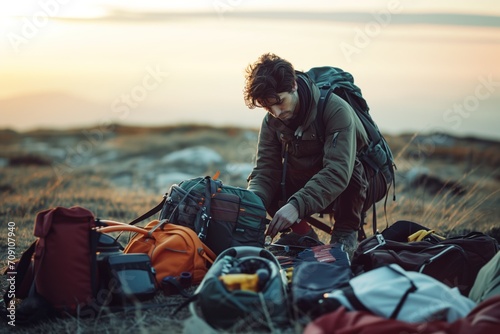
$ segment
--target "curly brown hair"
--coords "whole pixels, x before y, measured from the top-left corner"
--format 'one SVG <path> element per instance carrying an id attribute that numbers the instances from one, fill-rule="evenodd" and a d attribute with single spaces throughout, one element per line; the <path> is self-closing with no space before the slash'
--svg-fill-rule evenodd
<path id="1" fill-rule="evenodd" d="M 252 109 L 256 107 L 269 107 L 267 100 L 275 101 L 279 104 L 280 98 L 278 94 L 284 92 L 292 92 L 296 78 L 295 71 L 291 63 L 271 53 L 267 53 L 260 56 L 257 61 L 246 68 L 244 95 L 244 99 L 247 106 Z"/>

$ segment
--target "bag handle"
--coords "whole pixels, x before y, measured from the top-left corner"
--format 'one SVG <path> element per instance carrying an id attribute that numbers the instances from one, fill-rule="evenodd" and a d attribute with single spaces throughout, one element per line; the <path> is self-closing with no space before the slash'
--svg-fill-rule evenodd
<path id="1" fill-rule="evenodd" d="M 261 257 L 266 259 L 274 263 L 278 268 L 282 268 L 277 258 L 267 249 L 254 246 L 238 246 L 236 247 L 232 247 L 225 250 L 218 255 L 215 261 L 216 262 L 226 256 L 237 258 L 248 257 Z"/>
<path id="2" fill-rule="evenodd" d="M 99 222 L 106 224 L 107 225 L 103 227 L 110 226 L 129 226 L 129 224 L 121 222 L 110 220 L 99 219 Z"/>
<path id="3" fill-rule="evenodd" d="M 100 222 L 104 223 L 112 226 L 108 226 L 100 228 L 96 231 L 107 233 L 112 232 L 122 232 L 126 231 L 138 233 L 145 235 L 153 239 L 152 233 L 159 227 L 163 225 L 169 221 L 166 219 L 162 219 L 164 220 L 158 221 L 159 220 L 151 221 L 158 223 L 154 227 L 149 230 L 144 229 L 144 228 L 131 225 L 120 222 L 109 220 L 100 220 Z"/>
<path id="4" fill-rule="evenodd" d="M 145 235 L 148 235 L 148 231 L 144 229 L 139 227 L 126 224 L 121 224 L 117 225 L 104 227 L 97 229 L 98 232 L 106 233 L 115 232 L 128 231 L 138 233 Z"/>

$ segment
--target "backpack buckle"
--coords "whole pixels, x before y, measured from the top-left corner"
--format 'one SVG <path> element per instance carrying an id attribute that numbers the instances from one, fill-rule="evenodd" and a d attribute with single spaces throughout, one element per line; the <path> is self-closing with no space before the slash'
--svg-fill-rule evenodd
<path id="1" fill-rule="evenodd" d="M 386 244 L 386 243 L 385 239 L 382 234 L 377 234 L 375 235 L 377 240 L 377 241 L 380 247 L 381 246 Z"/>

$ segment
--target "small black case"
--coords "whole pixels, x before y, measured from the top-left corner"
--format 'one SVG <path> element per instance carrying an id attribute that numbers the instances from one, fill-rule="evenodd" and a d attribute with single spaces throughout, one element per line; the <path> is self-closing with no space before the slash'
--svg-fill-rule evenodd
<path id="1" fill-rule="evenodd" d="M 155 271 L 151 264 L 150 257 L 146 254 L 114 254 L 109 256 L 105 259 L 107 270 L 107 275 L 109 279 L 109 285 L 114 302 L 128 302 L 136 300 L 145 300 L 153 298 L 157 290 L 155 276 Z"/>

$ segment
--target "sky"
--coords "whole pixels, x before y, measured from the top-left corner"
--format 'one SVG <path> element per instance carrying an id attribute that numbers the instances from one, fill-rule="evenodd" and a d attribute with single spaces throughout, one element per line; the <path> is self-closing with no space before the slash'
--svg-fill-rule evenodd
<path id="1" fill-rule="evenodd" d="M 39 128 L 62 128 L 106 124 L 110 122 L 138 125 L 160 125 L 186 123 L 229 125 L 258 128 L 264 115 L 264 110 L 246 108 L 242 95 L 245 68 L 263 53 L 272 52 L 290 61 L 298 70 L 327 65 L 339 67 L 353 74 L 371 109 L 371 113 L 383 132 L 394 134 L 413 132 L 444 132 L 465 136 L 500 139 L 497 128 L 500 123 L 500 3 L 496 1 L 356 1 L 353 5 L 342 1 L 264 1 L 256 0 L 134 1 L 90 0 L 86 1 L 46 0 L 16 2 L 0 0 L 0 128 L 10 128 L 21 131 Z"/>

